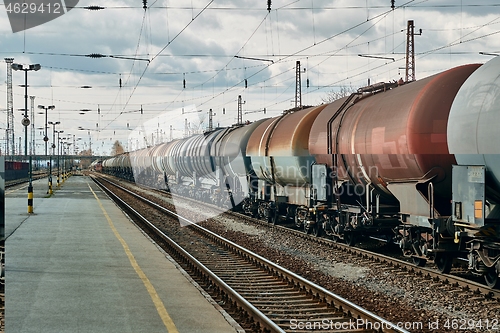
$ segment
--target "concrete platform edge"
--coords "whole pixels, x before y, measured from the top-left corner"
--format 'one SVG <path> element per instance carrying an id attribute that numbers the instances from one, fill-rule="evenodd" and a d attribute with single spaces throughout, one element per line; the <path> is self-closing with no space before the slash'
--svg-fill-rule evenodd
<path id="1" fill-rule="evenodd" d="M 203 296 L 207 300 L 225 319 L 238 333 L 245 333 L 245 331 L 224 309 L 202 288 L 175 260 L 166 252 L 137 225 L 129 215 L 124 211 L 103 191 L 108 197 L 128 219 L 149 241 L 155 245 L 155 246 L 181 273 Z"/>

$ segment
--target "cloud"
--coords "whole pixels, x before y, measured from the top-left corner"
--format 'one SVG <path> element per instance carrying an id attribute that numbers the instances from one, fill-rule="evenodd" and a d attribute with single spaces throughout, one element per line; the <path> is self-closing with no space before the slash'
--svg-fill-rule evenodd
<path id="1" fill-rule="evenodd" d="M 254 120 L 265 116 L 260 110 L 267 109 L 266 116 L 276 115 L 292 106 L 295 94 L 295 62 L 301 61 L 302 99 L 305 104 L 319 104 L 326 93 L 341 86 L 360 87 L 368 82 L 399 79 L 404 72 L 406 35 L 404 31 L 408 20 L 414 20 L 416 29 L 423 29 L 422 36 L 415 36 L 416 68 L 417 79 L 466 63 L 485 62 L 490 58 L 479 55 L 478 51 L 493 52 L 500 50 L 498 35 L 500 24 L 492 14 L 498 9 L 498 4 L 490 0 L 469 4 L 458 1 L 441 1 L 411 2 L 403 8 L 390 9 L 390 2 L 383 0 L 273 2 L 270 13 L 265 2 L 227 0 L 214 2 L 204 9 L 210 0 L 180 1 L 176 0 L 148 2 L 148 10 L 144 10 L 140 1 L 111 0 L 105 2 L 103 10 L 90 11 L 83 8 L 95 4 L 89 0 L 80 0 L 73 9 L 58 18 L 24 31 L 12 33 L 6 10 L 0 14 L 0 44 L 4 57 L 12 57 L 19 63 L 41 63 L 42 70 L 29 74 L 29 94 L 42 104 L 57 105 L 53 115 L 60 121 L 65 131 L 77 133 L 78 126 L 94 129 L 91 134 L 99 149 L 107 150 L 116 139 L 126 141 L 128 124 L 147 120 L 159 113 L 194 104 L 205 113 L 212 108 L 217 114 L 214 122 L 228 125 L 236 119 L 237 99 L 240 94 L 246 102 L 243 106 L 244 119 Z M 13 73 L 14 108 L 24 107 L 23 93 L 18 86 L 25 81 L 21 74 Z M 357 54 L 368 54 L 393 58 L 397 61 L 361 58 Z M 6 83 L 0 89 L 0 106 L 6 106 Z M 83 56 L 91 53 L 128 58 L 90 58 Z M 75 110 L 92 109 L 88 114 L 75 116 Z M 6 76 L 5 66 L 0 66 L 0 75 Z M 16 132 L 22 129 L 16 117 Z M 237 59 L 235 55 L 253 59 Z M 92 89 L 80 89 L 87 84 Z"/>

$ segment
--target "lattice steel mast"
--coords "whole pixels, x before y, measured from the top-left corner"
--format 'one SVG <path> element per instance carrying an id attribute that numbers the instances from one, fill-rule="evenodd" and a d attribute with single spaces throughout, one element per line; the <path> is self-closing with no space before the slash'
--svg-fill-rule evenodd
<path id="1" fill-rule="evenodd" d="M 242 98 L 240 94 L 238 97 L 238 109 L 237 120 L 237 124 L 243 124 L 242 114 L 243 115 L 242 109 L 242 105 L 246 103 L 245 101 L 242 101 Z"/>
<path id="2" fill-rule="evenodd" d="M 31 102 L 30 112 L 31 114 L 31 136 L 30 149 L 29 154 L 32 155 L 36 155 L 35 142 L 35 96 L 30 96 Z"/>
<path id="3" fill-rule="evenodd" d="M 301 95 L 301 78 L 300 61 L 297 61 L 296 64 L 296 83 L 295 102 L 295 108 L 302 108 Z"/>
<path id="4" fill-rule="evenodd" d="M 416 81 L 415 72 L 415 61 L 414 40 L 414 35 L 422 35 L 422 29 L 419 29 L 419 33 L 415 34 L 414 31 L 414 20 L 409 20 L 407 24 L 407 32 L 406 55 L 406 74 L 405 81 L 407 82 Z"/>
<path id="5" fill-rule="evenodd" d="M 11 155 L 15 155 L 15 144 L 14 124 L 13 101 L 12 75 L 12 66 L 14 59 L 12 58 L 5 58 L 7 65 L 7 113 L 6 146 L 6 154 L 9 154 L 9 147 L 11 151 Z"/>

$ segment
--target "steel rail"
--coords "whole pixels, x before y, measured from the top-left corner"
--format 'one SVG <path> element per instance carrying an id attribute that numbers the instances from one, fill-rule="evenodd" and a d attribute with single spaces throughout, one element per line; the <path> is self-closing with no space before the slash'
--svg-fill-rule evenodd
<path id="1" fill-rule="evenodd" d="M 226 213 L 259 225 L 264 225 L 270 228 L 277 228 L 287 233 L 293 234 L 298 237 L 329 246 L 333 248 L 341 250 L 361 258 L 369 259 L 375 262 L 383 263 L 395 268 L 399 269 L 436 282 L 440 282 L 446 285 L 450 285 L 479 296 L 480 295 L 486 299 L 495 300 L 500 302 L 500 290 L 493 289 L 481 283 L 451 274 L 444 274 L 431 268 L 425 267 L 420 267 L 412 263 L 367 250 L 355 247 L 326 238 L 309 235 L 300 230 L 296 230 L 286 226 L 270 224 L 269 222 L 260 220 L 240 213 L 228 210 Z M 197 201 L 191 198 L 184 198 L 187 200 L 191 200 L 196 203 L 211 206 L 213 205 Z M 161 193 L 169 193 L 167 192 L 161 191 Z"/>
<path id="2" fill-rule="evenodd" d="M 284 332 L 282 329 L 240 295 L 204 265 L 181 247 L 174 241 L 170 237 L 166 235 L 159 229 L 136 210 L 116 195 L 96 178 L 92 177 L 92 178 L 97 185 L 115 201 L 138 219 L 168 245 L 171 250 L 182 257 L 185 262 L 190 262 L 192 267 L 194 267 L 213 283 L 218 286 L 237 303 L 237 305 L 241 307 L 267 329 L 271 332 Z M 114 183 L 114 186 L 117 186 L 138 198 L 142 198 L 141 197 Z M 181 218 L 177 214 L 170 211 L 168 211 L 168 214 Z M 162 208 L 164 207 L 158 206 L 155 208 Z M 167 212 L 164 208 L 162 211 Z M 148 200 L 143 198 L 140 200 Z M 148 203 L 154 204 L 152 201 Z"/>
<path id="3" fill-rule="evenodd" d="M 420 267 L 412 263 L 399 259 L 360 248 L 347 245 L 328 238 L 318 237 L 304 233 L 303 231 L 293 229 L 289 227 L 281 225 L 273 225 L 266 222 L 237 212 L 227 211 L 226 213 L 248 221 L 254 223 L 272 228 L 276 228 L 290 234 L 305 239 L 343 251 L 361 258 L 370 259 L 379 263 L 383 263 L 395 268 L 398 268 L 407 272 L 413 273 L 418 276 L 425 277 L 444 284 L 460 287 L 464 290 L 477 295 L 481 295 L 485 298 L 500 301 L 500 290 L 493 289 L 481 283 L 451 274 L 444 274 L 438 271 L 428 267 Z"/>
<path id="4" fill-rule="evenodd" d="M 476 295 L 481 295 L 485 298 L 500 301 L 500 290 L 493 289 L 481 283 L 451 274 L 444 274 L 431 268 L 425 267 L 420 267 L 412 263 L 399 259 L 360 248 L 351 246 L 323 237 L 317 237 L 307 234 L 302 231 L 293 229 L 282 225 L 272 225 L 267 222 L 256 219 L 240 213 L 228 211 L 227 214 L 231 214 L 254 223 L 267 226 L 271 228 L 276 228 L 293 235 L 302 238 L 340 250 L 358 257 L 367 259 L 409 272 L 435 281 L 461 288 L 462 290 L 470 292 Z"/>
<path id="5" fill-rule="evenodd" d="M 470 292 L 475 295 L 480 295 L 486 299 L 496 300 L 500 303 L 500 290 L 493 289 L 481 283 L 451 274 L 445 274 L 428 267 L 421 267 L 406 261 L 360 248 L 351 246 L 323 237 L 318 237 L 304 233 L 303 231 L 293 229 L 289 227 L 281 225 L 271 224 L 269 222 L 260 220 L 241 213 L 228 210 L 226 214 L 235 216 L 248 221 L 254 223 L 272 228 L 277 228 L 283 231 L 294 235 L 301 238 L 305 239 L 338 249 L 361 258 L 370 259 L 376 262 L 386 264 L 391 267 L 397 268 L 424 278 L 463 289 L 463 291 Z M 190 198 L 186 198 L 197 203 L 210 206 L 210 204 L 200 202 Z"/>

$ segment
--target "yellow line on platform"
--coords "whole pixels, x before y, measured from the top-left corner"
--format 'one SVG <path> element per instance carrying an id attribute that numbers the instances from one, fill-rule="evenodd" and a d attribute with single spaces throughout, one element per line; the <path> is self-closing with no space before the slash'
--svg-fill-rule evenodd
<path id="1" fill-rule="evenodd" d="M 172 319 L 168 313 L 162 301 L 158 295 L 154 287 L 150 281 L 140 267 L 137 262 L 126 242 L 121 236 L 118 231 L 115 227 L 111 219 L 107 213 L 101 202 L 93 190 L 90 185 L 88 185 L 90 189 L 97 201 L 113 232 L 122 245 L 127 256 L 132 266 L 136 272 L 143 282 L 147 290 L 150 295 L 155 306 L 165 326 L 170 333 L 179 333 Z"/>
<path id="2" fill-rule="evenodd" d="M 20 190 L 25 189 L 29 186 L 27 185 L 24 186 L 13 190 L 9 190 L 5 191 L 5 194 L 10 194 L 16 192 Z"/>

